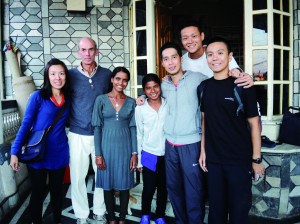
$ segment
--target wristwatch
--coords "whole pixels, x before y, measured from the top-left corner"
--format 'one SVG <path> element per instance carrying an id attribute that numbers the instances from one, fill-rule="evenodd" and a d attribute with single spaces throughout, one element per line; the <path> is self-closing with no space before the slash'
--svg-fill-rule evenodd
<path id="1" fill-rule="evenodd" d="M 254 159 L 252 159 L 252 162 L 258 164 L 262 163 L 262 157 Z"/>

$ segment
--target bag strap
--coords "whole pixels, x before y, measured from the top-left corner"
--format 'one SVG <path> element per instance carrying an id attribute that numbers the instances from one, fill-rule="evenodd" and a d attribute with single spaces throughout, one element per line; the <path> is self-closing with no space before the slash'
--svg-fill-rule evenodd
<path id="1" fill-rule="evenodd" d="M 203 93 L 204 93 L 207 81 L 207 80 L 208 79 L 204 80 L 198 85 L 197 90 L 198 102 L 200 108 L 202 103 Z"/>
<path id="2" fill-rule="evenodd" d="M 242 113 L 245 113 L 244 109 L 244 105 L 241 96 L 242 98 L 242 93 L 243 89 L 242 89 L 243 87 L 236 86 L 238 85 L 236 83 L 235 86 L 233 90 L 234 96 L 234 97 L 236 100 L 237 107 L 236 114 L 238 117 L 241 110 Z"/>
<path id="3" fill-rule="evenodd" d="M 54 127 L 57 123 L 64 113 L 66 108 L 66 103 L 65 103 L 60 110 L 57 115 L 51 126 L 47 129 L 46 134 L 47 135 Z"/>

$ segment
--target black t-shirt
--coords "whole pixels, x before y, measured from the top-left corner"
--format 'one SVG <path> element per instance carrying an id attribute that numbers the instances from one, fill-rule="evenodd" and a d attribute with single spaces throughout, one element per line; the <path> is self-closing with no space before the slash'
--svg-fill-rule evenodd
<path id="1" fill-rule="evenodd" d="M 223 80 L 215 80 L 213 76 L 207 81 L 202 100 L 201 107 L 201 111 L 205 113 L 205 141 L 206 161 L 211 162 L 225 164 L 238 164 L 246 162 L 251 162 L 252 154 L 252 146 L 250 130 L 249 131 L 247 118 L 258 116 L 257 102 L 254 87 L 243 89 L 242 94 L 242 101 L 244 104 L 245 113 L 241 115 L 237 116 L 236 112 L 238 104 L 235 101 L 233 92 L 235 79 L 230 77 Z"/>

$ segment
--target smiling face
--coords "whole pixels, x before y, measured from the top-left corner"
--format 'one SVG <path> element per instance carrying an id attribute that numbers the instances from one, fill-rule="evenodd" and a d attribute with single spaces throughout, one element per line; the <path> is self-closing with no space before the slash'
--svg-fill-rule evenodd
<path id="1" fill-rule="evenodd" d="M 229 62 L 232 58 L 232 52 L 230 53 L 229 54 L 228 49 L 225 43 L 221 42 L 213 42 L 208 45 L 206 51 L 207 60 L 209 68 L 215 73 L 224 73 L 228 74 L 229 70 Z"/>
<path id="2" fill-rule="evenodd" d="M 156 100 L 160 98 L 161 92 L 161 88 L 159 83 L 152 81 L 148 81 L 150 82 L 147 82 L 144 88 L 144 91 L 149 100 Z"/>
<path id="3" fill-rule="evenodd" d="M 127 74 L 125 72 L 121 71 L 117 73 L 116 74 L 115 76 L 111 78 L 111 81 L 113 86 L 113 90 L 117 92 L 123 92 L 126 88 L 128 84 L 129 80 L 129 78 Z"/>
<path id="4" fill-rule="evenodd" d="M 162 51 L 162 66 L 165 68 L 169 75 L 173 76 L 184 73 L 183 72 L 181 66 L 181 64 L 182 60 L 177 51 L 175 48 L 166 48 L 166 49 Z"/>
<path id="5" fill-rule="evenodd" d="M 53 65 L 49 67 L 48 74 L 50 82 L 53 91 L 54 90 L 61 90 L 64 85 L 65 85 L 66 81 L 66 72 L 63 66 L 61 65 Z"/>
<path id="6" fill-rule="evenodd" d="M 201 51 L 203 55 L 202 41 L 204 40 L 204 33 L 199 31 L 198 27 L 193 26 L 190 26 L 183 28 L 180 33 L 181 33 L 181 41 L 184 48 L 188 51 L 190 56 L 196 55 L 201 53 Z"/>

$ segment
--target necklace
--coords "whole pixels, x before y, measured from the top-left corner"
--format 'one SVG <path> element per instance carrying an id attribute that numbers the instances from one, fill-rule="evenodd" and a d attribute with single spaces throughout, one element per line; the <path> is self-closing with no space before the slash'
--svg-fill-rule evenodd
<path id="1" fill-rule="evenodd" d="M 121 103 L 120 100 L 122 101 L 123 98 L 121 98 L 125 95 L 123 93 L 118 100 L 116 97 L 116 96 L 113 95 L 109 97 L 113 98 L 112 99 L 116 108 L 120 107 L 119 106 L 119 103 Z"/>
<path id="2" fill-rule="evenodd" d="M 115 103 L 115 107 L 118 108 L 119 106 L 118 102 L 113 96 L 112 98 Z"/>

